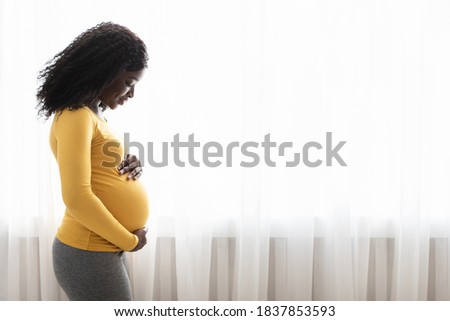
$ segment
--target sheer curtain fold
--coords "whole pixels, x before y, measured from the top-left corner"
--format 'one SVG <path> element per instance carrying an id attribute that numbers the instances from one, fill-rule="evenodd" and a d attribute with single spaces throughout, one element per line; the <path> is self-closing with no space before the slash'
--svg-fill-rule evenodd
<path id="1" fill-rule="evenodd" d="M 0 300 L 66 300 L 53 275 L 51 252 L 53 238 L 65 209 L 60 194 L 59 170 L 48 145 L 50 122 L 37 121 L 35 107 L 36 77 L 45 62 L 70 43 L 76 35 L 102 21 L 113 21 L 127 26 L 146 41 L 149 51 L 149 68 L 129 105 L 106 114 L 116 133 L 125 134 L 143 146 L 144 181 L 150 197 L 149 243 L 141 252 L 128 254 L 134 297 L 138 300 L 449 300 L 450 177 L 448 141 L 450 50 L 448 43 L 450 5 L 444 2 L 340 1 L 133 1 L 134 10 L 117 12 L 118 1 L 27 1 L 30 10 L 22 10 L 23 1 L 0 0 L 0 133 L 3 138 L 2 177 L 0 212 Z M 185 167 L 174 166 L 171 142 L 176 134 L 184 142 L 192 134 L 201 145 L 192 156 L 201 166 L 194 167 L 183 150 Z M 220 166 L 206 167 L 203 145 L 213 141 L 223 147 Z M 168 143 L 169 166 L 158 168 L 148 165 L 150 141 L 154 160 L 162 160 L 163 142 Z M 241 150 L 245 142 L 254 142 L 258 148 L 248 149 L 258 155 L 258 164 L 250 169 L 239 165 L 252 159 Z M 347 166 L 341 166 L 335 157 L 327 160 L 327 154 L 342 141 L 346 144 L 338 151 Z M 318 143 L 306 153 L 304 147 L 307 142 Z M 307 167 L 308 162 L 323 161 L 318 167 Z M 264 142 L 267 137 L 277 146 L 268 147 Z M 296 156 L 299 152 L 299 165 L 290 167 Z M 282 142 L 293 144 L 281 153 Z M 231 142 L 238 146 L 227 149 Z"/>

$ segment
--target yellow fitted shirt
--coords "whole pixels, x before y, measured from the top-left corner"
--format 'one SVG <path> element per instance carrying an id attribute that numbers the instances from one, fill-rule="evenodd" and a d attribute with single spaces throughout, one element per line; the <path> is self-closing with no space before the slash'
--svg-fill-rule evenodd
<path id="1" fill-rule="evenodd" d="M 149 212 L 149 204 L 145 188 L 139 180 L 127 179 L 128 172 L 120 176 L 116 168 L 121 162 L 124 156 L 123 143 L 114 136 L 107 122 L 101 119 L 88 106 L 73 110 L 65 109 L 61 112 L 56 112 L 52 123 L 49 137 L 50 147 L 59 167 L 62 196 L 66 208 L 62 222 L 55 236 L 62 242 L 70 246 L 84 250 L 114 252 L 123 250 L 130 251 L 138 244 L 138 237 L 131 232 L 145 226 Z"/>

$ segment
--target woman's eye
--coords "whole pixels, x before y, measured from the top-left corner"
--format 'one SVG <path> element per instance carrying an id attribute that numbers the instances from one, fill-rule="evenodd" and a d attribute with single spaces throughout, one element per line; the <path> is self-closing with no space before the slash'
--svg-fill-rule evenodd
<path id="1" fill-rule="evenodd" d="M 127 82 L 125 82 L 125 83 L 127 87 L 131 87 L 131 84 Z"/>

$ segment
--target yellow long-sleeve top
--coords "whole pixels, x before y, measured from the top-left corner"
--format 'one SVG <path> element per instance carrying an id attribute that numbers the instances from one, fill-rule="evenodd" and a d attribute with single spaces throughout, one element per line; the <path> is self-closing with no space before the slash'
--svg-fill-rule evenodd
<path id="1" fill-rule="evenodd" d="M 137 229 L 144 227 L 148 218 L 149 206 L 147 195 L 144 187 L 139 180 L 127 179 L 127 175 L 119 175 L 116 168 L 122 160 L 124 154 L 122 142 L 115 137 L 107 122 L 101 119 L 88 107 L 84 107 L 77 109 L 66 109 L 55 114 L 49 136 L 50 147 L 59 167 L 62 196 L 66 209 L 62 222 L 55 236 L 62 242 L 70 246 L 84 250 L 112 252 L 132 250 L 138 244 L 138 237 L 131 233 Z"/>

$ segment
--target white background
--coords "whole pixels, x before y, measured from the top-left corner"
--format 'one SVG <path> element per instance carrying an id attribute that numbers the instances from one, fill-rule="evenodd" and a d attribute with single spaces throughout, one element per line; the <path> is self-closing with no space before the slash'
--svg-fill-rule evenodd
<path id="1" fill-rule="evenodd" d="M 60 196 L 57 166 L 48 146 L 49 121 L 42 123 L 35 117 L 37 74 L 47 60 L 66 47 L 78 34 L 104 20 L 124 24 L 146 41 L 150 60 L 145 77 L 137 86 L 132 102 L 104 115 L 118 133 L 129 132 L 132 139 L 143 143 L 171 141 L 178 132 L 184 140 L 192 132 L 201 144 L 209 141 L 230 142 L 261 141 L 268 132 L 275 142 L 292 141 L 297 148 L 312 140 L 325 145 L 325 132 L 332 132 L 334 141 L 347 141 L 340 154 L 348 166 L 284 168 L 282 158 L 275 169 L 262 164 L 252 169 L 238 167 L 201 168 L 171 166 L 159 169 L 145 166 L 143 179 L 151 199 L 150 242 L 146 249 L 130 258 L 135 298 L 142 300 L 317 300 L 448 300 L 450 296 L 448 255 L 450 197 L 448 136 L 450 68 L 450 2 L 444 1 L 5 1 L 0 1 L 0 129 L 3 151 L 0 214 L 0 253 L 4 259 L 0 265 L 0 298 L 12 300 L 45 300 L 64 299 L 52 275 L 50 246 L 64 209 Z M 310 155 L 324 158 L 324 153 Z"/>

